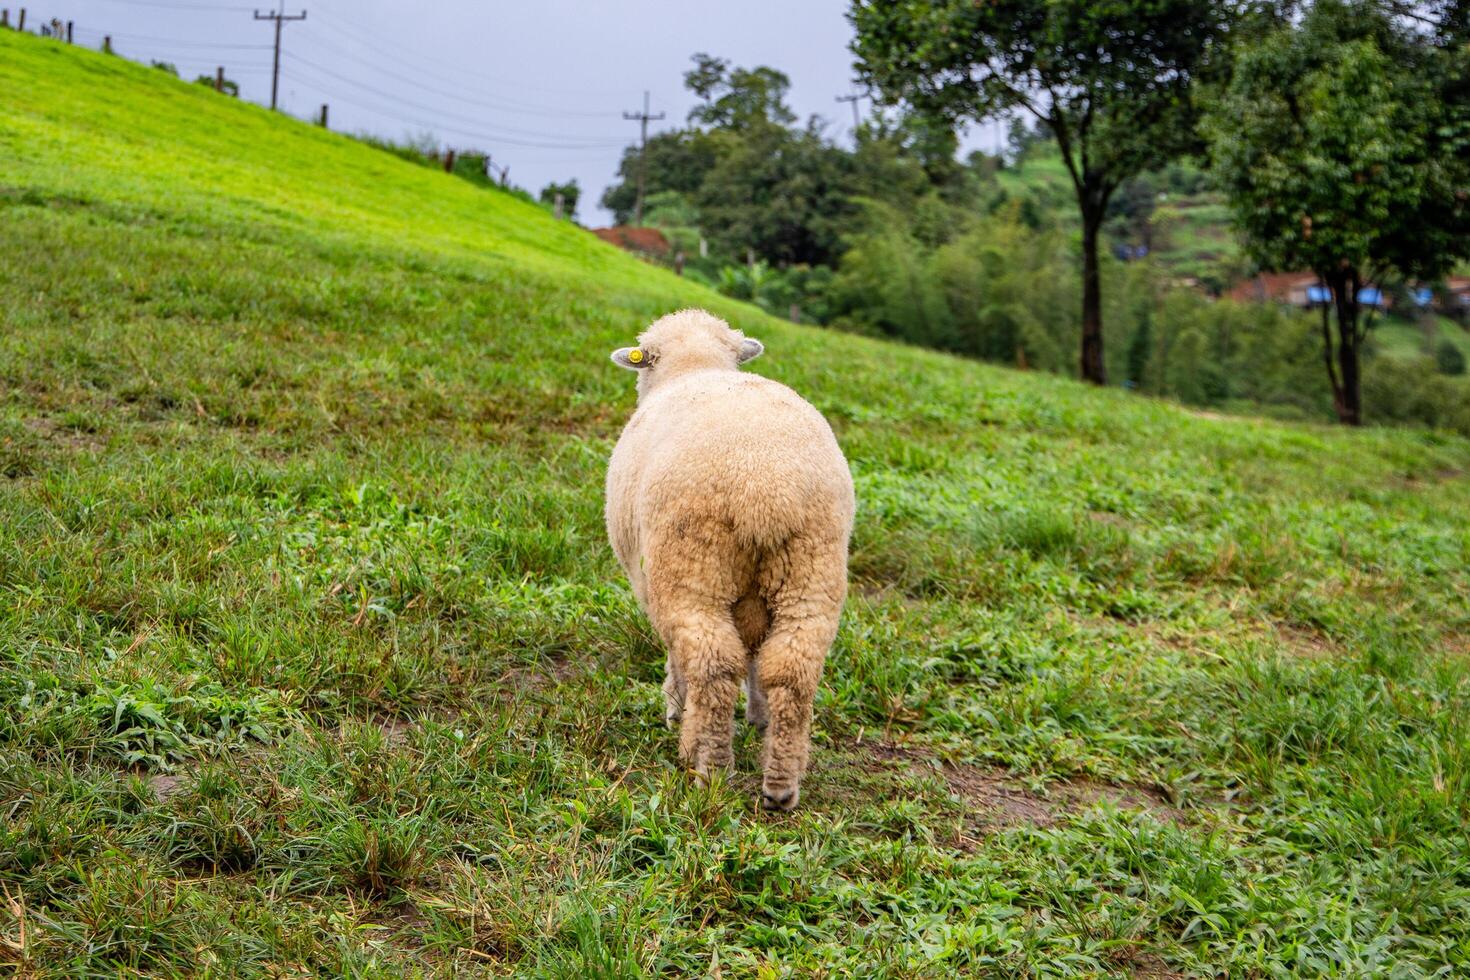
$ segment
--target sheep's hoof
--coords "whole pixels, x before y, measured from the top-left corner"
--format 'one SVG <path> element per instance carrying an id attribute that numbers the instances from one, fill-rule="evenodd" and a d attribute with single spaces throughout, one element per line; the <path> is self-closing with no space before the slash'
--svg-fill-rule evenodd
<path id="1" fill-rule="evenodd" d="M 794 788 L 783 793 L 779 792 L 762 792 L 762 806 L 766 811 L 783 812 L 788 812 L 796 806 L 799 799 L 799 788 Z"/>
<path id="2" fill-rule="evenodd" d="M 769 719 L 765 714 L 747 712 L 746 717 L 747 724 L 753 727 L 758 731 L 763 733 L 767 730 Z"/>
<path id="3" fill-rule="evenodd" d="M 695 783 L 701 788 L 707 788 L 714 780 L 717 774 L 727 778 L 731 770 L 732 762 L 710 762 L 692 767 Z"/>

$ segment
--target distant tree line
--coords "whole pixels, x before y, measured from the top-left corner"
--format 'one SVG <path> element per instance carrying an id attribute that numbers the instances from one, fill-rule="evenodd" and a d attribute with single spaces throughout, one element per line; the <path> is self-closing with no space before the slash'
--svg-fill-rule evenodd
<path id="1" fill-rule="evenodd" d="M 1440 280 L 1470 253 L 1470 18 L 1462 1 L 1416 4 L 1363 0 L 1221 4 L 1175 0 L 1110 3 L 924 0 L 898 5 L 860 0 L 852 6 L 858 71 L 881 104 L 845 147 L 816 119 L 798 121 L 788 104 L 789 79 L 773 67 L 742 68 L 707 54 L 696 55 L 684 83 L 700 100 L 683 127 L 648 140 L 646 214 L 690 260 L 689 273 L 778 312 L 1009 363 L 1108 380 L 1202 404 L 1257 403 L 1310 416 L 1326 408 L 1348 425 L 1373 417 L 1461 426 L 1463 354 L 1448 341 L 1407 369 L 1446 380 L 1423 382 L 1438 407 L 1392 405 L 1378 379 L 1406 366 L 1377 357 L 1365 385 L 1364 359 L 1374 357 L 1361 290 Z M 1190 283 L 1218 287 L 1255 269 L 1315 273 L 1331 295 L 1312 317 L 1267 307 L 1211 303 L 1156 261 L 1128 261 L 1151 253 L 1159 197 L 1208 189 L 1227 204 L 1245 254 Z M 1005 152 L 956 158 L 958 125 L 997 117 L 1011 120 Z M 636 194 L 637 150 L 631 147 L 603 201 L 621 223 L 631 219 Z M 1027 177 L 1057 166 L 1065 184 Z"/>

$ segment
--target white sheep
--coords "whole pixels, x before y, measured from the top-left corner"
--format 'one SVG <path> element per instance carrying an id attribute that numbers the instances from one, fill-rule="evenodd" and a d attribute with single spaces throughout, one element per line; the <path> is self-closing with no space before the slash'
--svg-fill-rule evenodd
<path id="1" fill-rule="evenodd" d="M 746 720 L 764 730 L 762 801 L 767 809 L 789 810 L 796 805 L 808 758 L 813 699 L 827 652 L 835 636 L 846 591 L 847 550 L 855 508 L 850 471 L 830 428 L 820 413 L 788 387 L 737 368 L 762 353 L 764 347 L 705 311 L 690 309 L 664 316 L 640 335 L 638 347 L 615 350 L 613 362 L 638 372 L 638 406 L 611 456 L 607 479 L 606 516 L 610 541 L 638 600 L 667 647 L 666 719 L 671 726 L 682 719 L 679 753 L 701 780 L 732 762 L 733 714 L 742 678 L 746 686 Z"/>

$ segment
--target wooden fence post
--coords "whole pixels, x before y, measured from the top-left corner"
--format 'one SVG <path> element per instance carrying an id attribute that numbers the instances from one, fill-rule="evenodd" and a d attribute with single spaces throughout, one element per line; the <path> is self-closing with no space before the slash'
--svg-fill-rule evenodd
<path id="1" fill-rule="evenodd" d="M 106 35 L 103 40 L 102 51 L 108 54 L 112 54 L 113 52 L 112 44 L 110 35 Z"/>
<path id="2" fill-rule="evenodd" d="M 0 28 L 9 28 L 9 8 L 5 8 L 0 10 Z"/>
<path id="3" fill-rule="evenodd" d="M 73 44 L 73 21 L 68 20 L 66 23 L 66 40 L 68 44 Z"/>
<path id="4" fill-rule="evenodd" d="M 319 125 L 323 128 L 328 128 L 328 104 L 322 104 L 320 114 Z"/>
<path id="5" fill-rule="evenodd" d="M 224 70 L 223 66 L 217 66 L 214 82 L 214 90 L 217 92 L 223 92 Z"/>
<path id="6" fill-rule="evenodd" d="M 18 13 L 18 17 L 17 30 L 23 31 L 25 27 L 26 12 L 26 8 L 20 7 Z"/>
<path id="7" fill-rule="evenodd" d="M 444 157 L 444 171 L 452 174 L 455 160 L 455 151 L 452 149 L 446 149 Z"/>

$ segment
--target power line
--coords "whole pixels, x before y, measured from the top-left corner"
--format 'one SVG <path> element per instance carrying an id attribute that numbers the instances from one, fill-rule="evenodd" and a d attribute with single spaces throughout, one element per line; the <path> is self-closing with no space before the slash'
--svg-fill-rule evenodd
<path id="1" fill-rule="evenodd" d="M 77 27 L 74 32 L 79 35 L 91 35 L 98 37 L 108 36 L 126 41 L 138 41 L 148 43 L 159 43 L 188 48 L 220 50 L 271 50 L 272 44 L 244 44 L 203 42 L 153 36 L 114 32 L 108 33 L 100 30 Z"/>
<path id="2" fill-rule="evenodd" d="M 105 2 L 114 3 L 129 6 L 136 6 L 189 11 L 201 13 L 232 12 L 251 12 L 254 8 L 243 6 L 201 6 L 187 3 L 173 2 L 166 0 L 101 0 Z"/>
<path id="3" fill-rule="evenodd" d="M 333 104 L 340 102 L 413 127 L 423 127 L 427 124 L 424 119 L 411 117 L 384 110 L 379 104 L 363 102 L 328 89 L 322 88 L 318 82 L 310 82 L 326 95 L 333 100 Z M 458 127 L 445 125 L 436 120 L 429 120 L 428 124 L 437 132 L 474 141 L 484 140 L 494 143 L 505 142 L 488 137 L 483 131 L 474 129 L 462 129 Z M 600 156 L 606 153 L 607 148 L 600 146 L 588 146 L 579 149 L 593 151 Z M 574 153 L 580 148 L 551 146 L 544 148 Z M 288 79 L 293 77 L 294 68 L 283 73 Z"/>
<path id="4" fill-rule="evenodd" d="M 417 71 L 430 75 L 443 66 L 441 55 L 401 49 L 389 51 L 379 46 L 377 37 L 355 26 L 350 18 L 359 14 L 356 9 L 334 21 L 316 21 L 312 25 L 329 28 L 349 40 Z M 465 68 L 456 68 L 456 78 L 438 78 L 451 84 L 460 84 L 466 77 L 504 85 L 514 85 L 522 89 L 554 95 L 563 95 L 585 100 L 589 94 L 585 91 L 572 91 L 533 84 L 522 78 L 510 78 Z M 596 93 L 597 97 L 621 94 L 617 91 L 604 89 Z M 526 104 L 531 111 L 544 111 L 544 107 Z M 330 8 L 334 5 L 329 2 L 324 5 Z"/>
<path id="5" fill-rule="evenodd" d="M 116 42 L 120 35 L 106 35 L 99 31 L 86 31 L 98 38 L 110 37 L 114 43 L 113 50 L 120 55 L 142 63 L 155 62 L 166 62 L 180 68 L 195 70 L 213 69 L 219 66 L 221 59 L 208 57 L 204 55 L 179 57 L 168 51 L 153 49 L 145 42 L 142 46 L 143 50 L 133 50 L 129 52 L 118 52 Z M 229 74 L 249 74 L 270 72 L 270 67 L 265 65 L 237 64 L 229 67 Z M 76 32 L 80 35 L 81 29 L 77 28 Z"/>
<path id="6" fill-rule="evenodd" d="M 514 103 L 476 98 L 459 93 L 429 86 L 414 78 L 388 70 L 378 63 L 312 36 L 314 43 L 338 55 L 358 62 L 386 76 L 414 87 L 428 94 L 443 98 L 450 98 L 472 106 L 499 111 L 537 115 L 559 115 L 592 118 L 605 118 L 606 112 L 588 112 L 547 108 L 521 108 Z M 450 84 L 457 84 L 463 80 L 437 78 Z M 427 77 L 438 78 L 426 72 Z"/>
<path id="7" fill-rule="evenodd" d="M 258 10 L 253 12 L 253 19 L 257 21 L 270 20 L 274 22 L 274 57 L 272 79 L 271 102 L 271 109 L 276 111 L 280 63 L 282 27 L 283 22 L 304 21 L 308 15 L 304 9 L 299 15 L 285 15 L 284 10 L 284 0 L 280 0 L 280 8 L 275 12 L 262 15 Z"/>
<path id="8" fill-rule="evenodd" d="M 624 120 L 636 120 L 640 122 L 639 162 L 637 192 L 635 206 L 635 226 L 642 226 L 646 171 L 646 139 L 648 122 L 662 120 L 666 115 L 662 112 L 656 115 L 649 115 L 649 92 L 645 90 L 643 100 L 643 109 L 641 113 L 623 112 Z"/>
<path id="9" fill-rule="evenodd" d="M 437 107 L 422 104 L 391 93 L 362 84 L 358 81 L 311 62 L 291 52 L 285 52 L 287 59 L 298 66 L 305 67 L 354 87 L 366 93 L 448 120 L 455 125 L 468 127 L 467 132 L 483 132 L 489 135 L 489 129 L 481 121 L 462 116 L 446 114 Z M 550 134 L 528 131 L 519 131 L 524 135 L 541 137 L 545 140 L 527 141 L 505 136 L 493 136 L 496 141 L 515 145 L 551 149 L 573 149 L 622 146 L 624 141 L 614 138 L 603 140 L 571 141 L 560 140 Z M 516 132 L 514 128 L 504 127 L 507 131 Z M 377 111 L 378 106 L 366 106 Z"/>

